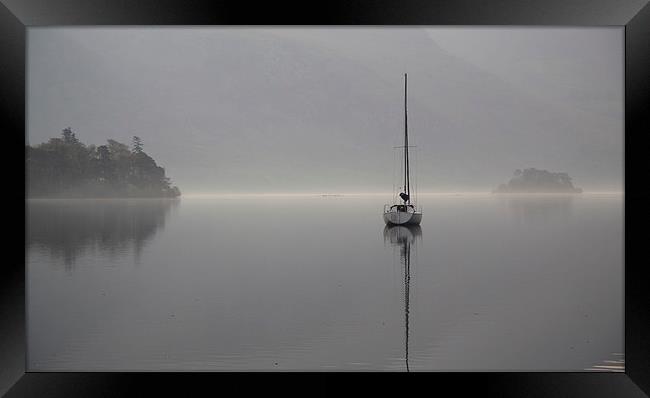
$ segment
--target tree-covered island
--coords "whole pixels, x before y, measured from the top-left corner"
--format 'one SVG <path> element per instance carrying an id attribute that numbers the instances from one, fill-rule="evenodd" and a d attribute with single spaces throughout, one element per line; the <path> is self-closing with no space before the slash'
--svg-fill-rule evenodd
<path id="1" fill-rule="evenodd" d="M 494 192 L 497 193 L 581 193 L 582 189 L 573 187 L 571 176 L 570 178 L 567 173 L 561 172 L 552 172 L 545 170 L 541 170 L 533 168 L 529 168 L 523 170 L 517 169 L 510 181 L 506 184 L 500 184 Z"/>
<path id="2" fill-rule="evenodd" d="M 26 145 L 26 181 L 28 197 L 85 198 L 126 197 L 180 197 L 180 191 L 176 186 L 172 186 L 169 178 L 165 176 L 165 169 L 157 165 L 153 158 L 144 152 L 142 140 L 138 136 L 133 137 L 131 146 L 108 138 L 106 145 L 86 145 L 79 140 L 69 127 L 62 131 L 61 138 L 51 138 L 47 142 L 32 146 Z"/>

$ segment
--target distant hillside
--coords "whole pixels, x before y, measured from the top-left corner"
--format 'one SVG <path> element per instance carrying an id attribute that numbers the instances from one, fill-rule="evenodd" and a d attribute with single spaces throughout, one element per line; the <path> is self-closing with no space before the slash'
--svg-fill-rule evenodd
<path id="1" fill-rule="evenodd" d="M 506 184 L 502 184 L 493 192 L 498 193 L 581 193 L 582 189 L 573 187 L 572 180 L 567 173 L 559 172 L 550 172 L 546 170 L 540 170 L 532 168 L 522 170 L 517 169 L 514 173 L 514 177 Z"/>
<path id="2" fill-rule="evenodd" d="M 180 195 L 180 189 L 170 184 L 170 179 L 165 176 L 165 170 L 156 164 L 155 160 L 144 152 L 141 138 L 133 136 L 132 149 L 125 144 L 109 139 L 106 145 L 86 145 L 79 141 L 70 128 L 63 129 L 61 138 L 52 138 L 47 142 L 32 147 L 26 146 L 27 197 L 176 197 Z"/>

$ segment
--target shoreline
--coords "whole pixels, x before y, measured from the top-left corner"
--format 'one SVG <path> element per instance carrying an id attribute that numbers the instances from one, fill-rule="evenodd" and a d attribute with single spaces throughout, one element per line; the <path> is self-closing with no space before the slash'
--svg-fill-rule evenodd
<path id="1" fill-rule="evenodd" d="M 25 197 L 26 201 L 53 200 L 176 200 L 185 199 L 238 198 L 242 199 L 249 198 L 316 198 L 331 199 L 352 198 L 375 197 L 379 196 L 384 197 L 392 197 L 393 193 L 373 193 L 368 193 L 221 193 L 199 194 L 186 194 L 176 197 L 62 197 Z M 481 192 L 426 192 L 417 194 L 418 197 L 492 197 L 496 198 L 517 197 L 583 197 L 606 196 L 610 197 L 619 196 L 624 196 L 626 192 L 620 191 L 590 191 L 592 192 L 572 193 L 563 193 L 559 192 L 543 193 L 503 193 Z"/>

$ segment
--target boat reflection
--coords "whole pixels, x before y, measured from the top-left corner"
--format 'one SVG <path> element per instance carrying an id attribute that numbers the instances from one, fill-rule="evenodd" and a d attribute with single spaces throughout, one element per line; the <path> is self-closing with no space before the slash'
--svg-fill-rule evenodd
<path id="1" fill-rule="evenodd" d="M 422 233 L 421 227 L 417 225 L 387 226 L 384 229 L 384 241 L 389 243 L 395 248 L 399 250 L 400 265 L 403 270 L 404 296 L 404 315 L 405 335 L 404 342 L 406 371 L 410 372 L 409 363 L 409 321 L 411 274 L 412 257 L 411 254 L 412 248 L 415 248 L 417 241 L 421 239 Z"/>

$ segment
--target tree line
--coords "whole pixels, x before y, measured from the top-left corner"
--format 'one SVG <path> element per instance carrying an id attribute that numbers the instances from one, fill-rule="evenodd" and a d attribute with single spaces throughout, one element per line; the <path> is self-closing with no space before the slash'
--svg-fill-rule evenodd
<path id="1" fill-rule="evenodd" d="M 180 191 L 165 174 L 164 168 L 157 165 L 154 159 L 144 152 L 142 139 L 134 135 L 131 146 L 108 138 L 106 145 L 87 145 L 81 142 L 69 127 L 62 130 L 61 137 L 51 138 L 46 142 L 33 146 L 26 145 L 26 181 L 28 197 L 179 197 Z"/>

